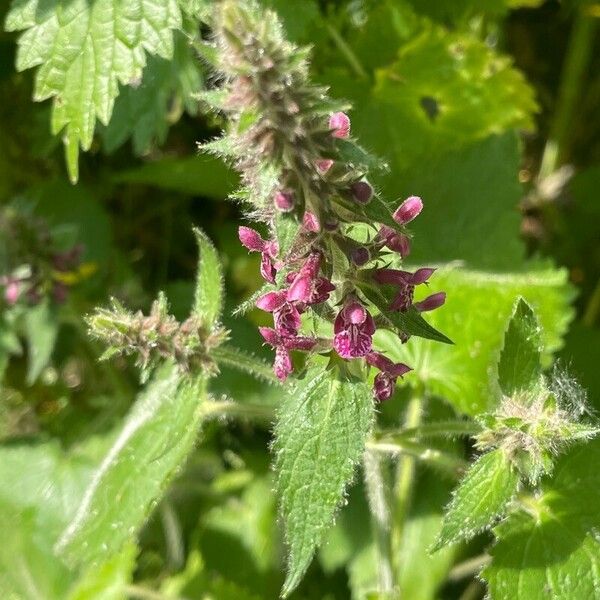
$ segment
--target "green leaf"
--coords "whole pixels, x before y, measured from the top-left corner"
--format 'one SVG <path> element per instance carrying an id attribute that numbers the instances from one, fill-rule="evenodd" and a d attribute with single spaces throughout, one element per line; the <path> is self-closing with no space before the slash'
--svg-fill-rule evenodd
<path id="1" fill-rule="evenodd" d="M 184 462 L 195 442 L 201 418 L 201 405 L 205 396 L 206 381 L 200 376 L 185 381 L 177 368 L 167 364 L 157 370 L 153 380 L 142 393 L 131 410 L 113 444 L 96 470 L 76 514 L 60 538 L 56 548 L 71 564 L 95 563 L 119 551 L 125 542 L 135 535 L 164 492 L 169 481 Z"/>
<path id="2" fill-rule="evenodd" d="M 475 415 L 493 410 L 500 397 L 496 375 L 489 367 L 497 363 L 503 342 L 503 329 L 512 312 L 515 299 L 521 296 L 532 306 L 538 316 L 542 330 L 541 337 L 545 351 L 541 358 L 544 367 L 550 363 L 551 355 L 561 347 L 562 339 L 573 313 L 569 305 L 574 293 L 567 282 L 567 272 L 548 268 L 522 273 L 497 274 L 448 267 L 437 269 L 430 285 L 447 292 L 446 304 L 426 315 L 432 325 L 448 334 L 456 344 L 449 346 L 418 338 L 411 339 L 407 344 L 399 345 L 396 333 L 377 330 L 375 338 L 378 347 L 386 351 L 390 358 L 410 365 L 415 370 L 407 378 L 415 377 L 424 384 L 429 393 L 445 398 L 460 412 Z M 417 297 L 428 294 L 427 289 L 417 289 Z"/>
<path id="3" fill-rule="evenodd" d="M 504 338 L 504 344 L 498 366 L 498 375 L 500 387 L 505 395 L 511 397 L 520 392 L 530 390 L 538 385 L 542 372 L 541 363 L 542 341 L 542 333 L 536 317 L 531 307 L 521 297 L 517 303 Z"/>
<path id="4" fill-rule="evenodd" d="M 300 229 L 300 226 L 296 219 L 290 214 L 282 213 L 276 213 L 274 221 L 274 226 L 275 234 L 279 247 L 279 254 L 283 259 L 289 253 L 298 234 Z"/>
<path id="5" fill-rule="evenodd" d="M 491 597 L 495 600 L 541 600 L 549 598 L 564 600 L 599 597 L 600 591 L 600 542 L 598 535 L 600 520 L 597 508 L 600 504 L 600 439 L 573 449 L 558 461 L 553 478 L 543 481 L 540 492 L 528 498 L 522 509 L 512 514 L 493 530 L 498 541 L 491 551 L 492 562 L 483 572 L 483 577 L 487 580 Z"/>
<path id="6" fill-rule="evenodd" d="M 216 325 L 221 316 L 224 292 L 223 287 L 223 277 L 222 268 L 218 253 L 211 241 L 200 229 L 195 227 L 194 231 L 199 248 L 199 261 L 196 282 L 194 302 L 192 313 L 198 316 L 209 329 Z"/>
<path id="7" fill-rule="evenodd" d="M 129 170 L 117 172 L 112 178 L 116 183 L 131 183 L 154 186 L 159 188 L 181 192 L 185 194 L 196 195 L 217 199 L 225 199 L 235 188 L 237 184 L 237 177 L 221 160 L 206 155 L 177 159 L 167 158 L 147 163 L 140 167 Z"/>
<path id="8" fill-rule="evenodd" d="M 50 360 L 53 352 L 59 327 L 59 325 L 55 311 L 51 309 L 49 301 L 45 300 L 36 306 L 26 311 L 25 316 L 25 333 L 28 345 L 28 363 L 26 380 L 28 385 L 32 385 L 37 379 Z"/>
<path id="9" fill-rule="evenodd" d="M 495 521 L 503 516 L 507 505 L 517 491 L 520 476 L 500 448 L 480 456 L 468 470 L 453 495 L 444 517 L 442 527 L 433 549 L 437 550 L 448 544 L 469 539 L 491 526 Z"/>
<path id="10" fill-rule="evenodd" d="M 326 530 L 332 523 L 335 511 L 343 498 L 344 492 L 363 453 L 365 441 L 373 420 L 373 406 L 371 390 L 365 383 L 345 379 L 334 371 L 315 368 L 309 372 L 283 400 L 275 429 L 274 448 L 276 455 L 277 488 L 289 551 L 287 576 L 281 593 L 285 598 L 296 588 L 309 565 L 315 550 L 320 543 Z"/>
<path id="11" fill-rule="evenodd" d="M 429 324 L 416 309 L 412 307 L 407 312 L 390 311 L 389 307 L 393 300 L 394 296 L 394 291 L 389 286 L 376 288 L 370 285 L 361 285 L 361 290 L 365 295 L 378 309 L 382 317 L 395 329 L 400 332 L 408 333 L 410 335 L 448 344 L 453 344 L 452 340 Z"/>
<path id="12" fill-rule="evenodd" d="M 18 72 L 39 66 L 35 79 L 34 100 L 40 101 L 53 97 L 52 130 L 55 135 L 63 131 L 66 155 L 71 181 L 77 181 L 79 147 L 85 150 L 90 148 L 97 118 L 105 125 L 109 122 L 120 84 L 130 84 L 140 80 L 146 61 L 146 52 L 170 59 L 173 53 L 173 30 L 181 26 L 180 10 L 175 0 L 167 0 L 157 3 L 150 0 L 75 0 L 67 4 L 54 0 L 42 3 L 38 0 L 16 0 L 7 14 L 5 25 L 8 31 L 27 30 L 19 37 L 16 64 Z"/>
<path id="13" fill-rule="evenodd" d="M 232 346 L 228 345 L 222 345 L 211 351 L 211 356 L 219 365 L 233 368 L 248 373 L 261 380 L 271 383 L 280 383 L 274 374 L 271 365 L 259 358 Z"/>
<path id="14" fill-rule="evenodd" d="M 107 126 L 99 129 L 106 152 L 111 153 L 131 137 L 135 154 L 146 155 L 155 144 L 162 144 L 165 140 L 170 125 L 178 120 L 184 109 L 193 116 L 197 111 L 197 102 L 193 97 L 202 87 L 202 78 L 199 68 L 200 64 L 183 33 L 176 33 L 173 57 L 169 60 L 156 56 L 150 56 L 139 86 L 122 85 L 115 103 L 112 116 Z"/>

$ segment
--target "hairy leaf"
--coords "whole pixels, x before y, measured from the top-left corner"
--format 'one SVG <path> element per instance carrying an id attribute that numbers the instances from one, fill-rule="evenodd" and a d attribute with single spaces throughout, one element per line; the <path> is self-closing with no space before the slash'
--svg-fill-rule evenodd
<path id="1" fill-rule="evenodd" d="M 600 458 L 600 441 L 596 440 L 584 446 L 575 448 L 557 462 L 554 477 L 542 483 L 541 493 L 528 499 L 527 508 L 514 513 L 493 530 L 498 540 L 491 552 L 493 561 L 483 572 L 483 577 L 487 580 L 491 597 L 495 600 L 542 600 L 548 598 L 567 600 L 578 598 L 597 598 L 600 594 L 600 542 L 598 538 L 599 518 L 597 508 L 600 504 L 600 473 L 597 468 Z"/>
<path id="2" fill-rule="evenodd" d="M 51 358 L 54 348 L 59 327 L 56 313 L 51 309 L 49 301 L 45 300 L 36 306 L 28 310 L 25 315 L 25 332 L 28 344 L 28 357 L 27 382 L 30 386 L 35 382 L 43 370 L 48 364 Z"/>
<path id="3" fill-rule="evenodd" d="M 223 287 L 223 276 L 221 263 L 216 249 L 207 236 L 199 229 L 195 227 L 194 231 L 199 248 L 199 260 L 196 283 L 193 313 L 199 317 L 208 328 L 214 328 L 221 316 L 224 292 Z"/>
<path id="4" fill-rule="evenodd" d="M 500 397 L 496 375 L 489 367 L 497 362 L 503 341 L 503 329 L 511 314 L 515 299 L 521 295 L 535 310 L 540 322 L 545 352 L 542 357 L 543 364 L 548 365 L 552 353 L 560 348 L 562 339 L 572 315 L 569 305 L 573 292 L 567 283 L 566 272 L 548 268 L 522 273 L 495 274 L 449 267 L 437 270 L 431 281 L 435 288 L 447 291 L 447 304 L 426 315 L 432 325 L 448 334 L 456 344 L 452 347 L 422 339 L 411 339 L 408 344 L 400 345 L 395 334 L 383 331 L 376 332 L 376 341 L 392 359 L 404 362 L 415 370 L 406 378 L 415 377 L 425 385 L 429 392 L 447 399 L 459 411 L 472 416 L 493 409 Z M 426 295 L 429 291 L 417 289 L 418 294 Z"/>
<path id="5" fill-rule="evenodd" d="M 58 542 L 57 549 L 71 564 L 95 563 L 119 551 L 125 542 L 135 535 L 163 493 L 168 482 L 182 465 L 195 442 L 201 417 L 201 406 L 205 392 L 206 381 L 201 376 L 185 381 L 177 369 L 168 364 L 157 370 L 153 380 L 137 400 L 113 444 L 96 470 L 76 514 Z"/>
<path id="6" fill-rule="evenodd" d="M 257 357 L 237 348 L 227 345 L 221 345 L 213 350 L 211 356 L 220 365 L 243 371 L 261 380 L 271 383 L 278 383 L 279 380 L 275 377 L 272 367 L 268 363 Z"/>
<path id="7" fill-rule="evenodd" d="M 539 383 L 541 372 L 542 332 L 536 317 L 531 307 L 521 297 L 516 305 L 504 338 L 504 344 L 498 366 L 499 383 L 503 393 L 508 396 L 513 396 L 519 392 L 534 388 Z"/>
<path id="8" fill-rule="evenodd" d="M 289 550 L 288 571 L 282 594 L 286 597 L 296 588 L 309 565 L 312 557 L 326 530 L 332 523 L 335 510 L 342 501 L 345 489 L 352 477 L 355 466 L 362 456 L 365 441 L 373 419 L 373 407 L 371 391 L 366 384 L 346 379 L 334 371 L 315 368 L 309 372 L 284 399 L 279 412 L 275 433 L 274 449 L 276 454 L 277 487 Z"/>
<path id="9" fill-rule="evenodd" d="M 519 474 L 499 448 L 481 456 L 468 470 L 455 491 L 443 519 L 442 528 L 434 546 L 435 550 L 452 543 L 469 539 L 489 527 L 504 514 L 507 505 L 516 492 L 519 481 Z"/>
<path id="10" fill-rule="evenodd" d="M 19 37 L 16 64 L 19 71 L 39 66 L 35 81 L 34 98 L 37 102 L 53 97 L 52 131 L 57 134 L 64 130 L 64 140 L 68 167 L 72 181 L 78 180 L 78 148 L 90 149 L 97 118 L 106 125 L 111 117 L 115 99 L 119 92 L 119 84 L 131 84 L 140 80 L 146 61 L 146 52 L 170 59 L 173 53 L 173 30 L 181 25 L 180 10 L 175 0 L 156 2 L 149 0 L 74 0 L 68 3 L 57 0 L 14 0 L 6 19 L 6 29 L 10 31 L 27 30 Z"/>

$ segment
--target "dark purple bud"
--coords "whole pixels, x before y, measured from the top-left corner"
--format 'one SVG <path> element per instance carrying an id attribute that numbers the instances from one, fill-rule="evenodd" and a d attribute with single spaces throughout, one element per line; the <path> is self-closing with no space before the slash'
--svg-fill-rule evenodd
<path id="1" fill-rule="evenodd" d="M 385 225 L 380 228 L 379 234 L 379 238 L 383 240 L 386 246 L 391 250 L 399 253 L 402 258 L 407 257 L 410 253 L 410 239 L 405 235 L 397 232 L 391 228 Z"/>
<path id="2" fill-rule="evenodd" d="M 281 308 L 286 301 L 286 296 L 285 292 L 272 291 L 265 294 L 258 298 L 256 302 L 256 306 L 260 309 L 267 312 L 273 312 Z"/>
<path id="3" fill-rule="evenodd" d="M 310 232 L 314 233 L 318 233 L 320 230 L 320 225 L 318 220 L 315 214 L 306 210 L 303 217 L 303 225 L 304 229 Z"/>
<path id="4" fill-rule="evenodd" d="M 384 284 L 403 285 L 407 285 L 412 275 L 410 272 L 393 269 L 382 268 L 374 271 L 373 277 L 376 282 Z"/>
<path id="5" fill-rule="evenodd" d="M 332 215 L 329 215 L 325 217 L 323 225 L 324 229 L 329 232 L 335 232 L 339 227 L 339 221 L 336 217 Z"/>
<path id="6" fill-rule="evenodd" d="M 420 197 L 415 196 L 411 196 L 404 201 L 393 214 L 393 219 L 398 223 L 402 225 L 408 223 L 417 217 L 423 209 L 423 203 Z"/>
<path id="7" fill-rule="evenodd" d="M 351 261 L 357 266 L 362 266 L 366 264 L 370 259 L 370 255 L 369 250 L 365 247 L 359 247 L 352 250 L 350 257 Z"/>
<path id="8" fill-rule="evenodd" d="M 394 362 L 382 354 L 378 352 L 370 352 L 366 357 L 366 363 L 382 371 L 386 371 L 393 367 Z"/>
<path id="9" fill-rule="evenodd" d="M 372 198 L 373 194 L 373 189 L 369 183 L 365 181 L 357 181 L 352 184 L 350 188 L 353 198 L 357 202 L 361 204 L 365 204 L 369 203 Z"/>
<path id="10" fill-rule="evenodd" d="M 332 131 L 331 136 L 338 138 L 348 138 L 350 131 L 350 120 L 348 116 L 343 112 L 336 112 L 331 115 L 329 121 L 329 129 Z"/>
<path id="11" fill-rule="evenodd" d="M 440 307 L 445 303 L 446 297 L 446 292 L 439 292 L 429 296 L 422 301 L 418 302 L 414 304 L 415 308 L 421 312 L 430 311 Z"/>
<path id="12" fill-rule="evenodd" d="M 282 212 L 289 212 L 293 209 L 295 204 L 293 192 L 289 191 L 279 191 L 275 194 L 274 201 L 275 207 Z"/>
<path id="13" fill-rule="evenodd" d="M 266 243 L 263 239 L 258 232 L 248 227 L 240 226 L 238 230 L 238 234 L 240 241 L 244 247 L 251 251 L 257 251 L 264 252 Z"/>

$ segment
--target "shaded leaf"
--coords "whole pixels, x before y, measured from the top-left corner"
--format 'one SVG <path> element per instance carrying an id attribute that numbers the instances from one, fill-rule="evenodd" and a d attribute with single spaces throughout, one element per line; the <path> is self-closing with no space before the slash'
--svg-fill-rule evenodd
<path id="1" fill-rule="evenodd" d="M 49 364 L 54 348 L 59 327 L 56 313 L 51 309 L 49 299 L 39 303 L 38 305 L 27 310 L 25 314 L 25 333 L 28 345 L 28 364 L 26 380 L 29 385 L 32 385 L 37 379 L 45 367 Z"/>
<path id="2" fill-rule="evenodd" d="M 216 249 L 207 236 L 199 229 L 195 227 L 194 231 L 199 249 L 199 260 L 196 281 L 194 303 L 192 312 L 199 317 L 204 324 L 210 329 L 216 325 L 221 316 L 224 292 L 223 285 L 223 276 L 221 262 Z"/>

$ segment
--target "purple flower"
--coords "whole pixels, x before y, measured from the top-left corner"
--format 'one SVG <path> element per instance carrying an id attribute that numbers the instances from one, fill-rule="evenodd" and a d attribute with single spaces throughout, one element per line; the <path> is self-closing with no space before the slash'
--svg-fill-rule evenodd
<path id="1" fill-rule="evenodd" d="M 279 308 L 273 312 L 275 329 L 283 335 L 292 336 L 296 335 L 301 325 L 301 321 L 300 312 L 296 306 L 290 302 L 286 302 Z"/>
<path id="2" fill-rule="evenodd" d="M 320 224 L 316 215 L 309 211 L 305 211 L 302 224 L 305 230 L 314 233 L 318 233 L 320 230 Z"/>
<path id="3" fill-rule="evenodd" d="M 407 224 L 419 215 L 423 208 L 423 203 L 420 197 L 415 196 L 411 196 L 404 201 L 393 214 L 393 219 L 401 225 Z"/>
<path id="4" fill-rule="evenodd" d="M 370 255 L 369 250 L 365 247 L 360 246 L 356 248 L 351 251 L 350 256 L 350 260 L 357 266 L 362 266 L 366 264 L 370 259 Z"/>
<path id="5" fill-rule="evenodd" d="M 7 304 L 11 306 L 15 304 L 18 300 L 21 293 L 21 288 L 20 283 L 17 279 L 6 277 L 5 284 L 4 297 Z"/>
<path id="6" fill-rule="evenodd" d="M 287 300 L 285 292 L 281 291 L 272 291 L 265 294 L 259 297 L 256 302 L 256 306 L 260 309 L 267 312 L 273 312 L 279 309 L 284 305 Z"/>
<path id="7" fill-rule="evenodd" d="M 238 229 L 238 234 L 240 241 L 244 247 L 251 251 L 255 251 L 264 252 L 266 248 L 266 242 L 257 231 L 245 226 L 240 226 Z"/>
<path id="8" fill-rule="evenodd" d="M 372 345 L 372 338 L 376 328 L 373 318 L 363 305 L 353 298 L 346 302 L 344 306 L 337 316 L 334 323 L 334 348 L 339 355 L 343 358 L 353 358 L 365 356 L 371 351 Z"/>
<path id="9" fill-rule="evenodd" d="M 399 253 L 402 258 L 406 258 L 410 253 L 411 247 L 409 238 L 405 235 L 397 232 L 390 227 L 383 225 L 380 229 L 378 235 L 379 239 L 391 250 Z"/>
<path id="10" fill-rule="evenodd" d="M 373 392 L 375 399 L 381 402 L 390 398 L 394 392 L 397 379 L 413 369 L 402 363 L 395 363 L 388 358 L 381 354 L 376 352 L 371 352 L 366 357 L 366 363 L 379 369 L 381 371 L 375 376 L 374 383 Z"/>
<path id="11" fill-rule="evenodd" d="M 349 137 L 350 129 L 350 120 L 348 116 L 343 112 L 336 112 L 331 115 L 329 121 L 329 128 L 333 137 L 340 138 L 345 138 Z"/>
<path id="12" fill-rule="evenodd" d="M 310 351 L 315 345 L 317 341 L 315 338 L 304 336 L 284 336 L 274 329 L 266 327 L 260 327 L 259 330 L 265 341 L 275 349 L 274 372 L 279 379 L 283 381 L 292 373 L 293 369 L 290 353 L 290 350 L 295 350 Z"/>
<path id="13" fill-rule="evenodd" d="M 421 312 L 431 311 L 441 306 L 445 303 L 446 297 L 446 292 L 439 292 L 429 296 L 423 300 L 419 302 L 414 303 L 414 307 Z"/>
<path id="14" fill-rule="evenodd" d="M 333 166 L 334 162 L 332 159 L 320 159 L 315 162 L 315 164 L 317 168 L 322 174 L 327 173 L 332 166 Z"/>
<path id="15" fill-rule="evenodd" d="M 276 241 L 268 241 L 263 239 L 258 232 L 248 227 L 242 226 L 238 228 L 238 234 L 241 244 L 252 252 L 253 251 L 261 252 L 261 260 L 260 271 L 262 276 L 267 282 L 274 283 L 277 270 L 274 265 L 272 259 L 276 258 L 278 251 L 278 245 Z"/>
<path id="16" fill-rule="evenodd" d="M 414 273 L 393 269 L 377 269 L 374 273 L 374 278 L 378 283 L 395 285 L 397 289 L 396 295 L 390 306 L 390 310 L 397 310 L 401 312 L 405 312 L 412 306 L 415 286 L 419 284 L 426 283 L 435 270 L 432 268 L 421 268 Z"/>
<path id="17" fill-rule="evenodd" d="M 309 305 L 318 304 L 327 300 L 331 291 L 336 288 L 327 278 L 318 276 L 322 257 L 319 252 L 312 252 L 308 257 L 298 272 L 288 276 L 291 284 L 287 294 L 288 301 L 293 302 L 298 302 Z"/>

